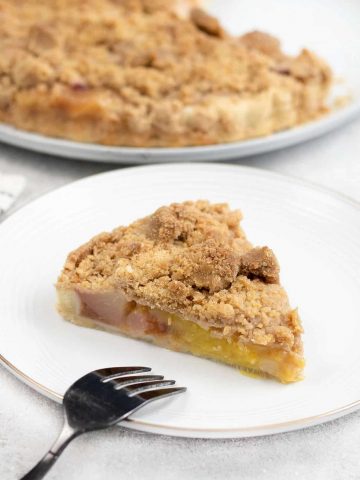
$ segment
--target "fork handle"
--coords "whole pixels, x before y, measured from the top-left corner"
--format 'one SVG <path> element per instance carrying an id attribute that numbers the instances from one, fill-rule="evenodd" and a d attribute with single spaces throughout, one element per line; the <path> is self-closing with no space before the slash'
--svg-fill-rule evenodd
<path id="1" fill-rule="evenodd" d="M 21 478 L 21 480 L 40 480 L 44 478 L 46 474 L 54 464 L 58 458 L 58 456 L 49 451 L 26 475 Z"/>
<path id="2" fill-rule="evenodd" d="M 65 420 L 63 428 L 60 434 L 55 442 L 51 448 L 39 462 L 24 476 L 19 480 L 40 480 L 44 478 L 46 474 L 55 463 L 63 451 L 71 441 L 82 433 L 71 428 Z"/>

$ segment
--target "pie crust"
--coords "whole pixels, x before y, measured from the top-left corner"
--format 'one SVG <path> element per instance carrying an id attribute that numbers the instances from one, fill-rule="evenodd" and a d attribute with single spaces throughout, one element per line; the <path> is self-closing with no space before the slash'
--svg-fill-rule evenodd
<path id="1" fill-rule="evenodd" d="M 64 318 L 78 324 L 107 330 L 150 341 L 173 350 L 187 352 L 274 377 L 285 383 L 301 379 L 304 365 L 301 336 L 302 327 L 296 310 L 290 308 L 286 293 L 279 281 L 279 265 L 273 253 L 268 247 L 252 247 L 239 225 L 241 217 L 240 211 L 231 211 L 226 204 L 211 204 L 206 201 L 196 201 L 162 207 L 152 214 L 125 227 L 119 227 L 109 233 L 102 233 L 71 253 L 57 282 L 58 310 Z"/>
<path id="2" fill-rule="evenodd" d="M 228 34 L 215 19 L 196 7 L 187 13 L 190 2 L 170 0 L 58 0 L 51 2 L 32 0 L 0 0 L 0 121 L 28 131 L 84 142 L 141 147 L 202 145 L 229 142 L 270 134 L 316 118 L 327 111 L 325 103 L 333 77 L 326 63 L 306 49 L 293 57 L 284 54 L 277 39 L 260 32 L 252 32 L 237 38 Z"/>

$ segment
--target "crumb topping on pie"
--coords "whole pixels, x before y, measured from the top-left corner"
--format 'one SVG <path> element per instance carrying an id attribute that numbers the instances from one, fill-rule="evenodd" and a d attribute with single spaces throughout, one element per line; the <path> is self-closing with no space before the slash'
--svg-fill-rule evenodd
<path id="1" fill-rule="evenodd" d="M 324 101 L 331 82 L 330 68 L 310 51 L 304 49 L 296 58 L 283 55 L 278 40 L 260 32 L 253 32 L 242 37 L 234 37 L 225 32 L 217 20 L 198 8 L 192 10 L 188 17 L 176 14 L 183 1 L 167 0 L 58 0 L 50 2 L 34 0 L 0 0 L 0 42 L 2 53 L 0 61 L 0 120 L 22 128 L 76 140 L 118 145 L 159 146 L 194 145 L 232 141 L 273 132 L 313 118 L 325 111 Z"/>
<path id="2" fill-rule="evenodd" d="M 242 214 L 238 211 L 231 211 L 226 204 L 211 204 L 206 201 L 197 201 L 161 207 L 153 214 L 135 222 L 127 227 L 120 227 L 109 233 L 101 234 L 70 254 L 57 284 L 58 289 L 75 289 L 79 291 L 121 291 L 127 299 L 149 307 L 176 314 L 193 321 L 213 334 L 226 338 L 237 338 L 256 345 L 276 345 L 286 350 L 301 351 L 300 334 L 302 330 L 296 311 L 290 309 L 286 293 L 279 283 L 279 267 L 273 252 L 267 247 L 252 247 L 239 225 Z"/>

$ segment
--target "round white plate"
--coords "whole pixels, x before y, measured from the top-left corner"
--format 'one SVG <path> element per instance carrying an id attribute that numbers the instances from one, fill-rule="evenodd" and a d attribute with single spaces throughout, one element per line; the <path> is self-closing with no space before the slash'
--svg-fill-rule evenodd
<path id="1" fill-rule="evenodd" d="M 236 437 L 267 434 L 309 426 L 335 418 L 360 407 L 360 323 L 359 319 L 360 303 L 360 206 L 351 200 L 321 188 L 301 181 L 255 169 L 215 164 L 207 165 L 195 163 L 131 168 L 90 177 L 50 193 L 21 209 L 0 226 L 0 318 L 1 360 L 14 374 L 40 392 L 59 401 L 66 388 L 78 377 L 93 369 L 121 365 L 145 365 L 189 388 L 187 393 L 159 404 L 152 404 L 135 414 L 125 426 L 146 431 L 196 437 Z M 96 234 L 148 214 L 158 207 L 176 201 L 201 198 L 221 202 L 226 201 L 234 208 L 242 208 L 245 217 L 243 225 L 254 245 L 270 245 L 276 253 L 282 267 L 282 281 L 294 306 L 298 304 L 305 330 L 304 340 L 307 363 L 304 381 L 289 385 L 243 376 L 235 369 L 210 361 L 171 351 L 117 335 L 79 327 L 62 320 L 55 310 L 54 284 L 68 252 Z"/>
<path id="2" fill-rule="evenodd" d="M 70 158 L 129 164 L 134 163 L 205 160 L 223 160 L 247 156 L 279 149 L 311 139 L 337 128 L 356 117 L 360 112 L 360 36 L 358 32 L 358 18 L 360 18 L 360 2 L 353 0 L 342 2 L 335 0 L 304 0 L 300 2 L 290 2 L 286 0 L 209 0 L 204 2 L 209 10 L 220 18 L 225 26 L 235 34 L 257 29 L 272 33 L 282 40 L 285 51 L 294 54 L 305 46 L 313 50 L 326 59 L 333 68 L 336 76 L 344 81 L 333 89 L 332 98 L 349 94 L 353 98 L 348 105 L 316 121 L 266 137 L 234 143 L 198 147 L 176 148 L 142 148 L 112 147 L 68 141 L 25 132 L 6 125 L 0 125 L 0 141 L 36 151 Z M 288 20 L 296 18 L 296 22 Z"/>

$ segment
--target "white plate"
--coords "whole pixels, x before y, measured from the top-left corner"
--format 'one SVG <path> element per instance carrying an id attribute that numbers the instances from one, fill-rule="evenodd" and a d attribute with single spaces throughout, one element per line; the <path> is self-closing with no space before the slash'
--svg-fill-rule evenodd
<path id="1" fill-rule="evenodd" d="M 0 332 L 2 361 L 22 380 L 49 397 L 59 400 L 66 389 L 76 378 L 93 369 L 107 366 L 143 364 L 189 388 L 186 394 L 163 402 L 163 406 L 153 404 L 138 412 L 126 425 L 136 429 L 174 435 L 208 437 L 236 437 L 274 433 L 320 423 L 352 411 L 360 407 L 360 323 L 359 319 L 360 303 L 360 208 L 357 203 L 321 188 L 286 177 L 249 168 L 214 164 L 177 164 L 124 169 L 87 178 L 48 194 L 17 212 L 0 226 L 0 257 L 1 273 Z M 54 309 L 55 297 L 54 284 L 68 252 L 97 233 L 146 215 L 163 204 L 197 198 L 229 202 L 233 208 L 241 208 L 245 214 L 244 227 L 253 244 L 273 246 L 282 266 L 282 281 L 288 292 L 293 305 L 298 305 L 306 333 L 304 338 L 307 363 L 305 381 L 290 385 L 243 376 L 235 369 L 203 359 L 167 350 L 120 336 L 75 326 L 61 319 Z"/>
<path id="2" fill-rule="evenodd" d="M 0 141 L 32 150 L 75 159 L 93 160 L 118 163 L 138 163 L 203 160 L 222 160 L 242 157 L 279 149 L 317 137 L 336 128 L 353 119 L 360 111 L 360 36 L 358 32 L 358 18 L 360 18 L 360 2 L 353 0 L 342 2 L 335 0 L 304 0 L 300 2 L 290 2 L 286 0 L 211 0 L 206 2 L 210 11 L 220 17 L 226 27 L 236 34 L 254 29 L 269 31 L 282 39 L 285 50 L 290 53 L 296 53 L 304 46 L 309 47 L 328 60 L 337 76 L 341 77 L 345 82 L 334 89 L 333 96 L 352 94 L 352 102 L 347 106 L 313 122 L 263 138 L 212 146 L 180 148 L 140 148 L 112 147 L 61 140 L 21 131 L 5 125 L 0 125 Z M 296 22 L 288 20 L 296 17 Z"/>

